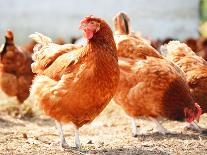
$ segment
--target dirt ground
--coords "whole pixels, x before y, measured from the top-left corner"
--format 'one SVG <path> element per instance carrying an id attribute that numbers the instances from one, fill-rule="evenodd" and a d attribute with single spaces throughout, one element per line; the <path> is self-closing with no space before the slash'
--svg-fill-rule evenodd
<path id="1" fill-rule="evenodd" d="M 72 125 L 64 125 L 64 130 L 67 142 L 72 147 L 66 150 L 62 150 L 58 143 L 59 137 L 53 121 L 44 115 L 37 115 L 31 118 L 23 117 L 18 114 L 22 112 L 14 108 L 1 108 L 0 113 L 0 154 L 7 155 L 19 154 L 20 155 L 47 155 L 58 154 L 62 155 L 73 154 L 130 154 L 153 155 L 180 155 L 184 155 L 207 154 L 207 136 L 184 130 L 185 123 L 166 121 L 162 122 L 164 126 L 171 131 L 177 132 L 177 134 L 163 135 L 158 134 L 154 123 L 146 119 L 141 119 L 137 120 L 137 125 L 140 126 L 144 134 L 135 138 L 131 136 L 131 131 L 129 119 L 120 107 L 113 103 L 111 103 L 92 124 L 83 126 L 80 130 L 80 138 L 82 147 L 80 151 L 74 148 L 74 129 Z M 207 116 L 203 115 L 199 124 L 203 127 L 206 127 L 207 120 Z"/>

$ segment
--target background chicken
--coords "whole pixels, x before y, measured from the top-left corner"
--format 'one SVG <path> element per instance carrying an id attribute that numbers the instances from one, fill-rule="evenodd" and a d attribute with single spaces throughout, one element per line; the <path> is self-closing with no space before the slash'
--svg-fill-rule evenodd
<path id="1" fill-rule="evenodd" d="M 104 20 L 91 16 L 87 16 L 81 22 L 80 30 L 82 29 L 87 40 L 87 43 L 85 47 L 74 45 L 59 45 L 52 43 L 51 39 L 38 33 L 31 35 L 34 40 L 40 44 L 34 48 L 35 53 L 33 56 L 34 62 L 32 65 L 33 72 L 39 74 L 34 80 L 31 90 L 31 95 L 35 97 L 37 101 L 46 114 L 58 121 L 57 125 L 59 129 L 61 137 L 61 146 L 65 148 L 67 145 L 61 127 L 61 123 L 67 123 L 71 122 L 76 126 L 75 140 L 76 146 L 80 147 L 78 128 L 94 120 L 95 117 L 103 110 L 115 93 L 119 78 L 119 71 L 116 53 L 116 48 L 111 29 Z"/>
<path id="2" fill-rule="evenodd" d="M 14 45 L 13 33 L 11 31 L 7 31 L 5 37 L 5 43 L 2 47 L 0 55 L 0 86 L 1 88 L 7 95 L 12 96 L 16 96 L 19 101 L 19 102 L 23 102 L 29 95 L 29 90 L 34 74 L 32 73 L 30 65 L 31 65 L 32 61 L 30 54 Z"/>
<path id="3" fill-rule="evenodd" d="M 113 20 L 114 20 L 115 36 L 117 35 L 115 34 L 122 35 L 126 34 L 126 33 L 132 37 L 142 40 L 149 44 L 151 44 L 151 41 L 146 39 L 142 37 L 141 33 L 137 32 L 136 33 L 132 31 L 132 28 L 130 23 L 130 19 L 127 15 L 127 14 L 123 12 L 119 12 Z"/>
<path id="4" fill-rule="evenodd" d="M 141 39 L 136 38 L 126 34 L 130 33 L 125 32 L 125 35 L 119 35 L 115 36 L 115 40 L 119 59 L 120 75 L 120 81 L 114 99 L 117 103 L 123 107 L 125 111 L 132 119 L 132 130 L 133 136 L 137 136 L 137 130 L 134 118 L 144 116 L 149 118 L 156 123 L 159 132 L 163 134 L 169 132 L 161 125 L 157 119 L 161 117 L 170 119 L 171 120 L 183 121 L 186 119 L 188 123 L 192 123 L 194 119 L 199 119 L 201 111 L 199 105 L 194 102 L 190 94 L 189 87 L 185 81 L 185 77 L 183 72 L 175 65 L 161 56 L 158 52 L 147 43 Z M 122 16 L 122 14 L 118 14 L 114 20 L 116 26 L 116 18 L 123 19 L 127 16 Z M 124 29 L 121 34 L 126 30 Z"/>
<path id="5" fill-rule="evenodd" d="M 197 44 L 197 40 L 193 38 L 188 38 L 184 41 L 192 50 L 193 51 L 196 53 L 198 52 Z M 173 41 L 172 39 L 171 41 Z M 168 43 L 169 43 L 169 42 L 168 41 Z"/>
<path id="6" fill-rule="evenodd" d="M 207 38 L 205 37 L 200 37 L 197 41 L 197 49 L 195 52 L 194 49 L 190 48 L 196 53 L 198 53 L 196 54 L 200 56 L 204 59 L 207 60 Z M 190 45 L 188 44 L 187 44 L 188 46 Z"/>
<path id="7" fill-rule="evenodd" d="M 202 58 L 198 56 L 185 44 L 178 41 L 171 41 L 171 42 L 161 48 L 162 53 L 169 59 L 178 65 L 185 73 L 188 85 L 189 85 L 191 93 L 194 98 L 195 101 L 199 103 L 202 109 L 203 113 L 207 113 L 207 62 Z"/>

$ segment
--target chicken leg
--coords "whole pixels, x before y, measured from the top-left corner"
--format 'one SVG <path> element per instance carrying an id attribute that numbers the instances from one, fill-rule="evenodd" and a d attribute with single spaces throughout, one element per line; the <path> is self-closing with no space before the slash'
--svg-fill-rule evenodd
<path id="1" fill-rule="evenodd" d="M 157 127 L 158 132 L 163 135 L 167 135 L 165 134 L 173 133 L 169 131 L 165 128 L 163 126 L 157 119 L 150 117 L 148 118 L 155 123 Z"/>
<path id="2" fill-rule="evenodd" d="M 79 134 L 79 130 L 76 126 L 75 128 L 75 142 L 76 148 L 80 149 L 80 145 L 81 147 L 80 143 Z"/>
<path id="3" fill-rule="evenodd" d="M 134 118 L 131 118 L 131 122 L 132 130 L 132 135 L 133 137 L 137 137 L 138 135 L 138 133 L 136 123 Z"/>
<path id="4" fill-rule="evenodd" d="M 65 139 L 62 127 L 62 124 L 60 122 L 56 121 L 54 122 L 56 122 L 56 126 L 59 132 L 60 138 L 60 143 L 62 148 L 68 148 L 69 145 L 67 143 Z"/>

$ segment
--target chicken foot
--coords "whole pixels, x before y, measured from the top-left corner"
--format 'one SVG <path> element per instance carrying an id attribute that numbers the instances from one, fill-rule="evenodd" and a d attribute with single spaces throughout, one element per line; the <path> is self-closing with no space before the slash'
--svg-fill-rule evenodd
<path id="1" fill-rule="evenodd" d="M 201 133 L 202 133 L 203 130 L 206 130 L 202 128 L 197 124 L 198 123 L 194 121 L 192 122 L 184 128 L 188 129 L 187 130 L 195 131 Z"/>
<path id="2" fill-rule="evenodd" d="M 168 134 L 173 133 L 169 131 L 165 128 L 163 126 L 157 119 L 150 117 L 148 118 L 155 123 L 157 127 L 158 132 L 163 135 L 164 135 Z"/>
<path id="3" fill-rule="evenodd" d="M 62 124 L 60 122 L 56 121 L 55 121 L 57 129 L 58 129 L 60 137 L 60 143 L 61 147 L 66 149 L 66 148 L 70 147 L 69 146 L 66 141 L 64 135 L 62 127 Z"/>

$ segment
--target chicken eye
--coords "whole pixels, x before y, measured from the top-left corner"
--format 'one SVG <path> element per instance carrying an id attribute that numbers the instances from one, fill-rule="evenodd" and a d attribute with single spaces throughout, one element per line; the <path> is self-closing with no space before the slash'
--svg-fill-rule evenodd
<path id="1" fill-rule="evenodd" d="M 90 24 L 94 25 L 96 23 L 93 21 L 91 21 Z"/>

